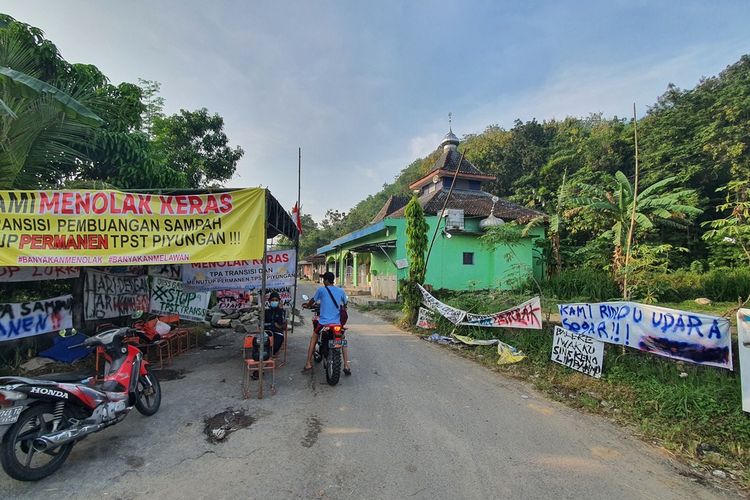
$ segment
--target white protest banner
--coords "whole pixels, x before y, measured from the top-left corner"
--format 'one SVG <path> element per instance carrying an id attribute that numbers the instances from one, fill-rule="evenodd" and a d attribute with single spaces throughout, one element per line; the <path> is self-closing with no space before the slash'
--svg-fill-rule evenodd
<path id="1" fill-rule="evenodd" d="M 555 326 L 551 360 L 558 363 L 593 377 L 600 379 L 603 367 L 604 343 L 597 340 L 592 337 L 577 333 L 570 332 L 558 326 Z"/>
<path id="2" fill-rule="evenodd" d="M 440 314 L 454 324 L 459 324 L 463 320 L 467 313 L 466 312 L 443 303 L 434 297 L 420 285 L 417 285 L 422 293 L 423 299 L 423 304 L 429 309 Z"/>
<path id="3" fill-rule="evenodd" d="M 27 267 L 13 266 L 0 266 L 0 281 L 7 282 L 15 282 L 52 280 L 78 278 L 80 274 L 80 267 L 75 267 L 31 266 Z"/>
<path id="4" fill-rule="evenodd" d="M 164 314 L 177 313 L 181 319 L 196 321 L 201 321 L 205 319 L 210 298 L 211 292 L 200 292 L 183 289 L 183 282 L 158 277 L 154 277 L 152 287 L 150 311 L 157 314 Z"/>
<path id="5" fill-rule="evenodd" d="M 517 328 L 522 329 L 542 329 L 542 325 L 541 302 L 539 297 L 535 297 L 518 306 L 498 313 L 483 315 L 467 313 L 465 318 L 461 324 L 469 326 Z"/>
<path id="6" fill-rule="evenodd" d="M 59 297 L 38 301 L 19 303 L 8 303 L 0 304 L 0 342 L 19 339 L 56 331 L 72 327 L 72 309 L 73 299 L 71 294 Z"/>
<path id="7" fill-rule="evenodd" d="M 200 290 L 245 289 L 253 290 L 261 288 L 262 276 L 262 259 L 208 263 L 186 264 L 182 266 L 182 281 L 188 287 Z M 268 252 L 266 268 L 266 288 L 276 288 L 290 286 L 294 284 L 296 269 L 296 253 L 294 249 Z"/>
<path id="8" fill-rule="evenodd" d="M 148 266 L 148 276 L 156 276 L 169 279 L 177 280 L 181 280 L 181 273 L 182 265 L 176 264 L 167 264 L 161 265 Z"/>
<path id="9" fill-rule="evenodd" d="M 740 369 L 741 375 L 742 397 L 742 407 L 744 412 L 750 412 L 750 309 L 742 308 L 738 310 L 737 317 L 738 341 Z"/>
<path id="10" fill-rule="evenodd" d="M 216 291 L 217 305 L 220 310 L 229 310 L 233 311 L 248 307 L 251 305 L 253 297 L 252 293 L 246 290 L 241 289 L 237 290 L 220 290 Z"/>
<path id="11" fill-rule="evenodd" d="M 120 317 L 130 315 L 137 311 L 146 311 L 149 307 L 149 292 L 147 276 L 134 276 L 111 274 L 87 269 L 85 277 L 84 306 L 86 320 L 95 320 Z"/>
<path id="12" fill-rule="evenodd" d="M 428 309 L 420 307 L 417 321 L 416 326 L 425 329 L 432 329 L 436 327 L 434 319 L 434 314 Z"/>
<path id="13" fill-rule="evenodd" d="M 563 327 L 570 332 L 587 335 L 608 343 L 628 346 L 644 351 L 675 359 L 732 370 L 730 326 L 728 319 L 702 314 L 682 311 L 630 302 L 619 301 L 603 303 L 560 304 L 559 308 Z"/>

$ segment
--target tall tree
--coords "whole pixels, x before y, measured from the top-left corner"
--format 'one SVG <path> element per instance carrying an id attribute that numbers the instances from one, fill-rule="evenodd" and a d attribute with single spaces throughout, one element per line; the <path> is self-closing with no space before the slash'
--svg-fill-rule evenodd
<path id="1" fill-rule="evenodd" d="M 410 325 L 414 323 L 421 301 L 421 294 L 416 284 L 424 284 L 426 270 L 425 255 L 427 251 L 427 236 L 428 226 L 425 219 L 424 212 L 417 197 L 413 196 L 405 208 L 406 230 L 407 241 L 406 246 L 409 265 L 409 273 L 408 280 L 402 287 L 401 291 L 403 298 L 405 319 Z"/>
<path id="2" fill-rule="evenodd" d="M 153 126 L 153 145 L 155 158 L 166 168 L 171 169 L 180 179 L 183 187 L 196 188 L 205 187 L 219 184 L 231 178 L 235 171 L 237 163 L 244 153 L 241 147 L 232 148 L 224 131 L 224 120 L 219 114 L 210 115 L 206 107 L 195 111 L 182 110 L 177 114 L 163 118 L 155 118 Z"/>
<path id="3" fill-rule="evenodd" d="M 156 120 L 165 117 L 163 112 L 165 101 L 159 94 L 162 85 L 157 81 L 138 78 L 138 85 L 141 90 L 143 105 L 143 109 L 141 113 L 142 127 L 142 131 L 147 135 L 150 140 L 153 136 L 153 125 Z"/>

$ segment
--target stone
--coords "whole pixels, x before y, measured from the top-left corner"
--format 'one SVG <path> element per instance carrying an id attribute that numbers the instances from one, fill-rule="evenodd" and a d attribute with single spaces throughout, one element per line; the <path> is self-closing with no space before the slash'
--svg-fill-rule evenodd
<path id="1" fill-rule="evenodd" d="M 47 365 L 53 363 L 53 361 L 47 358 L 39 357 L 34 357 L 29 360 L 20 366 L 24 370 L 29 371 L 33 371 L 42 368 Z"/>
<path id="2" fill-rule="evenodd" d="M 230 313 L 225 315 L 226 320 L 227 319 L 234 320 L 239 319 L 240 315 L 241 314 L 237 311 L 234 311 Z"/>
<path id="3" fill-rule="evenodd" d="M 709 305 L 713 302 L 710 299 L 706 298 L 697 298 L 693 301 L 697 304 L 700 305 Z"/>
<path id="4" fill-rule="evenodd" d="M 239 326 L 243 324 L 242 323 L 239 319 L 231 319 L 230 322 L 230 327 L 235 329 Z"/>
<path id="5" fill-rule="evenodd" d="M 210 319 L 211 326 L 217 327 L 219 322 L 219 321 L 223 319 L 223 314 L 219 313 L 216 313 L 211 316 L 211 321 Z"/>
<path id="6" fill-rule="evenodd" d="M 239 317 L 239 320 L 244 323 L 249 322 L 258 322 L 258 314 L 254 312 L 249 312 Z"/>
<path id="7" fill-rule="evenodd" d="M 217 323 L 216 327 L 221 328 L 229 328 L 231 325 L 231 320 L 229 319 L 220 319 Z"/>
<path id="8" fill-rule="evenodd" d="M 712 473 L 713 476 L 721 479 L 725 479 L 727 476 L 726 472 L 722 471 L 724 470 L 717 469 L 715 470 L 713 470 Z"/>

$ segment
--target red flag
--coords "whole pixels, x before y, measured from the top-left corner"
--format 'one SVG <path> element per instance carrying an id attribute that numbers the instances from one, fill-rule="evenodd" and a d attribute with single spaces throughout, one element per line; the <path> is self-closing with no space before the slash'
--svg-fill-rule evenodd
<path id="1" fill-rule="evenodd" d="M 293 217 L 298 230 L 298 231 L 301 237 L 302 234 L 302 227 L 300 210 L 296 202 L 295 205 L 291 211 L 291 213 Z"/>

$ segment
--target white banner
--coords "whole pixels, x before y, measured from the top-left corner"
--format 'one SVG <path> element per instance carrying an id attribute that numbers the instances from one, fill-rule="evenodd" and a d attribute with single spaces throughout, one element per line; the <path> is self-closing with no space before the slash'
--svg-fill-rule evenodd
<path id="1" fill-rule="evenodd" d="M 604 343 L 597 340 L 592 337 L 581 334 L 570 332 L 558 326 L 555 326 L 551 360 L 558 363 L 593 377 L 600 379 L 603 367 Z"/>
<path id="2" fill-rule="evenodd" d="M 111 274 L 87 269 L 85 281 L 84 298 L 85 320 L 95 320 L 128 316 L 137 311 L 147 311 L 149 306 L 149 289 L 147 276 L 132 276 Z"/>
<path id="3" fill-rule="evenodd" d="M 182 319 L 194 321 L 201 321 L 205 319 L 210 299 L 211 292 L 200 292 L 189 290 L 184 290 L 182 282 L 178 281 L 170 280 L 154 276 L 153 280 L 150 312 L 157 314 L 168 314 L 177 313 Z"/>
<path id="4" fill-rule="evenodd" d="M 426 308 L 420 307 L 417 321 L 416 326 L 425 329 L 432 329 L 436 327 L 434 316 L 433 312 Z"/>
<path id="5" fill-rule="evenodd" d="M 492 314 L 482 315 L 467 313 L 465 318 L 461 324 L 469 326 L 514 328 L 525 329 L 542 329 L 542 325 L 541 302 L 539 297 L 534 297 L 520 305 L 504 311 Z"/>
<path id="6" fill-rule="evenodd" d="M 5 282 L 18 282 L 31 281 L 52 280 L 78 278 L 80 274 L 80 267 L 69 267 L 33 266 L 28 267 L 10 266 L 0 266 L 0 281 Z"/>
<path id="7" fill-rule="evenodd" d="M 262 260 L 243 260 L 226 262 L 186 264 L 182 266 L 182 280 L 186 287 L 202 290 L 244 289 L 252 290 L 260 289 L 262 281 Z M 266 288 L 278 288 L 292 286 L 295 280 L 296 266 L 296 251 L 292 249 L 268 252 L 266 268 Z"/>
<path id="8" fill-rule="evenodd" d="M 161 265 L 148 266 L 148 276 L 155 276 L 175 280 L 181 280 L 181 273 L 182 265 L 178 264 L 167 264 Z"/>
<path id="9" fill-rule="evenodd" d="M 739 309 L 737 315 L 738 338 L 739 358 L 741 375 L 742 397 L 742 403 L 743 411 L 750 412 L 750 309 Z"/>
<path id="10" fill-rule="evenodd" d="M 568 331 L 593 337 L 604 342 L 632 347 L 644 351 L 675 359 L 732 370 L 731 338 L 729 321 L 725 318 L 630 302 L 621 302 L 566 304 L 560 304 L 559 308 L 563 327 Z"/>
<path id="11" fill-rule="evenodd" d="M 19 339 L 56 331 L 63 329 L 72 328 L 72 309 L 73 299 L 71 294 L 59 297 L 38 301 L 19 303 L 8 303 L 0 304 L 0 342 Z"/>
<path id="12" fill-rule="evenodd" d="M 417 285 L 422 293 L 423 299 L 423 304 L 429 309 L 439 314 L 449 320 L 452 324 L 457 324 L 461 323 L 466 315 L 466 312 L 443 303 L 434 297 L 420 285 Z"/>

